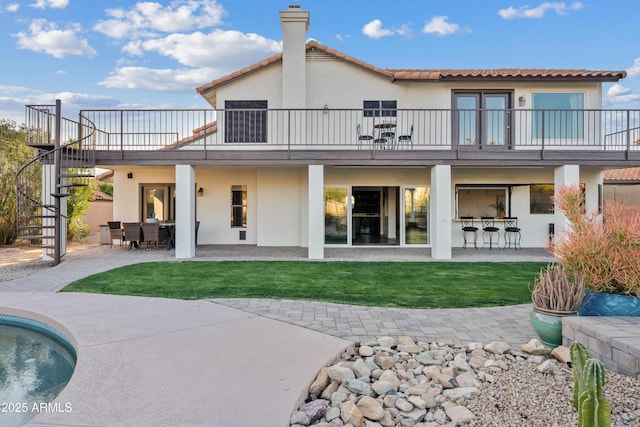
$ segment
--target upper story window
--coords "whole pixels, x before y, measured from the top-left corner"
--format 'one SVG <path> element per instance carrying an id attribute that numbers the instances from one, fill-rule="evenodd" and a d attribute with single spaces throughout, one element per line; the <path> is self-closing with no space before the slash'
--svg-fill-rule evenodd
<path id="1" fill-rule="evenodd" d="M 393 100 L 363 100 L 364 117 L 396 117 L 397 113 L 397 101 Z"/>
<path id="2" fill-rule="evenodd" d="M 225 102 L 225 142 L 230 143 L 267 143 L 267 111 L 268 101 L 264 100 L 253 100 L 239 101 L 229 100 Z"/>
<path id="3" fill-rule="evenodd" d="M 577 139 L 583 138 L 584 134 L 584 93 L 532 93 L 532 106 L 533 110 L 545 110 L 543 111 L 533 111 L 533 138 Z"/>

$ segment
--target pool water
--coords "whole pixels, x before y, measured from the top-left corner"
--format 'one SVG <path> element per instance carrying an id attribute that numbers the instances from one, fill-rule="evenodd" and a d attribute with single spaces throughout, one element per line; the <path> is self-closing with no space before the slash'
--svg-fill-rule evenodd
<path id="1" fill-rule="evenodd" d="M 68 412 L 72 411 L 72 402 L 51 404 L 66 385 L 72 376 L 76 362 L 75 349 L 67 338 L 47 325 L 32 320 L 14 316 L 0 315 L 0 426 L 20 426 L 39 413 L 46 411 Z"/>

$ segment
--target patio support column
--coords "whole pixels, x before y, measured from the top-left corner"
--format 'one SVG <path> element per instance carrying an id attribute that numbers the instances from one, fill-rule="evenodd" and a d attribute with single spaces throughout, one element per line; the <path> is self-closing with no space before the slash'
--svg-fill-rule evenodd
<path id="1" fill-rule="evenodd" d="M 324 259 L 324 165 L 308 165 L 308 172 L 308 259 Z"/>
<path id="2" fill-rule="evenodd" d="M 176 195 L 176 204 L 175 208 L 176 212 L 175 241 L 175 257 L 179 259 L 191 258 L 195 257 L 195 168 L 191 165 L 176 165 L 175 169 Z"/>
<path id="3" fill-rule="evenodd" d="M 432 259 L 447 260 L 452 258 L 452 219 L 451 177 L 451 165 L 437 165 L 432 167 L 431 172 L 430 223 L 430 234 L 432 246 Z"/>
<path id="4" fill-rule="evenodd" d="M 580 169 L 579 165 L 566 165 L 555 168 L 554 173 L 554 196 L 562 185 L 580 184 Z M 554 230 L 555 234 L 561 233 L 565 229 L 568 224 L 568 220 L 564 214 L 558 210 L 554 210 Z"/>

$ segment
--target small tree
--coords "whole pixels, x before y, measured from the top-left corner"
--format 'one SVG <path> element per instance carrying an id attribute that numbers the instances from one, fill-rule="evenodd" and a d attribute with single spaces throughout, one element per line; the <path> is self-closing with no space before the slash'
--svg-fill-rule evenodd
<path id="1" fill-rule="evenodd" d="M 598 212 L 586 212 L 582 190 L 577 184 L 560 187 L 554 201 L 557 209 L 563 212 L 570 223 L 565 232 L 555 238 L 554 253 L 559 262 L 566 267 L 568 271 L 578 273 L 584 280 L 587 288 L 592 291 L 640 296 L 640 208 L 615 202 L 605 202 L 601 219 Z"/>
<path id="2" fill-rule="evenodd" d="M 0 244 L 8 245 L 13 243 L 16 239 L 17 235 L 16 228 L 16 197 L 15 178 L 18 171 L 21 167 L 32 159 L 35 153 L 34 149 L 24 144 L 24 137 L 25 131 L 24 127 L 17 128 L 16 123 L 10 120 L 0 119 Z"/>

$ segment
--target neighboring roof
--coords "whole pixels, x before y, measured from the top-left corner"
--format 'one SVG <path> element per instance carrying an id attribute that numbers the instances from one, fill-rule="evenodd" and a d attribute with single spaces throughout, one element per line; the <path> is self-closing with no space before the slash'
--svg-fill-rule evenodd
<path id="1" fill-rule="evenodd" d="M 92 190 L 93 201 L 113 201 L 113 197 L 99 190 Z"/>
<path id="2" fill-rule="evenodd" d="M 321 51 L 352 64 L 387 78 L 392 81 L 419 81 L 432 82 L 455 81 L 515 81 L 541 81 L 587 81 L 610 82 L 617 81 L 626 77 L 627 73 L 623 71 L 596 71 L 581 69 L 442 69 L 381 69 L 314 41 L 308 41 L 306 47 L 308 51 Z M 282 52 L 259 62 L 227 75 L 201 86 L 195 90 L 203 96 L 207 93 L 233 81 L 282 61 Z"/>
<path id="3" fill-rule="evenodd" d="M 114 171 L 112 170 L 107 170 L 103 172 L 97 175 L 96 175 L 95 179 L 100 182 L 105 181 L 112 179 L 114 175 Z"/>
<path id="4" fill-rule="evenodd" d="M 190 144 L 193 142 L 197 141 L 204 137 L 217 133 L 217 119 L 193 130 L 192 135 L 181 139 L 175 143 L 161 148 L 161 150 L 174 150 Z"/>
<path id="5" fill-rule="evenodd" d="M 617 169 L 605 170 L 603 174 L 603 180 L 607 183 L 640 183 L 640 167 L 636 167 L 634 168 L 629 168 Z"/>

